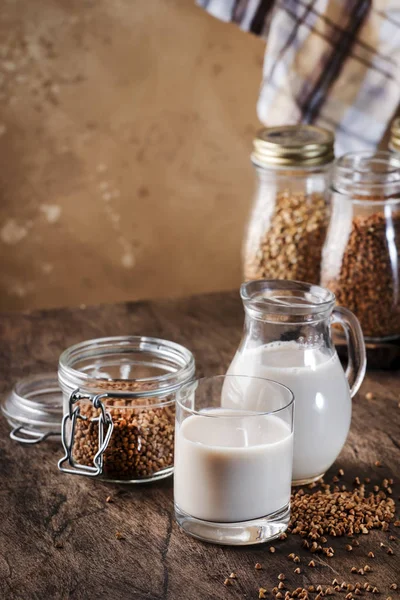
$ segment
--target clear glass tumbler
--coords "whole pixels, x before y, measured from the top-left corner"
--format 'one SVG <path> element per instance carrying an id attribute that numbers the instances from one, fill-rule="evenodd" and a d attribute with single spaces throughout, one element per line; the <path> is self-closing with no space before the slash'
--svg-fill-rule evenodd
<path id="1" fill-rule="evenodd" d="M 176 404 L 174 494 L 176 520 L 185 532 L 201 540 L 220 544 L 243 545 L 262 543 L 279 536 L 289 524 L 293 449 L 293 426 L 294 396 L 289 388 L 274 381 L 262 378 L 232 375 L 205 378 L 184 385 L 176 394 Z M 246 406 L 246 410 L 231 409 L 232 404 Z"/>

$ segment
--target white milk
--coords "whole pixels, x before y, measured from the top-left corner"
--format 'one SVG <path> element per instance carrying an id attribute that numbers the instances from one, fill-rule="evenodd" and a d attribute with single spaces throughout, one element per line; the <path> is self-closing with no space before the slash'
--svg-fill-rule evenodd
<path id="1" fill-rule="evenodd" d="M 288 504 L 290 497 L 293 438 L 289 425 L 277 416 L 245 416 L 242 411 L 219 409 L 211 409 L 207 414 L 232 415 L 236 416 L 217 417 L 196 415 L 188 416 L 181 424 L 176 426 L 175 440 L 174 492 L 175 502 L 180 510 L 198 519 L 216 522 L 238 522 L 263 517 L 283 508 Z"/>
<path id="2" fill-rule="evenodd" d="M 262 377 L 278 381 L 291 389 L 295 397 L 293 481 L 310 480 L 324 473 L 333 463 L 341 451 L 348 434 L 351 418 L 351 401 L 348 383 L 336 353 L 332 356 L 319 349 L 305 348 L 293 342 L 277 342 L 236 354 L 227 374 L 247 375 Z M 223 392 L 223 407 L 256 410 L 254 384 L 250 384 L 254 390 L 244 396 L 235 392 L 233 382 L 226 381 Z"/>

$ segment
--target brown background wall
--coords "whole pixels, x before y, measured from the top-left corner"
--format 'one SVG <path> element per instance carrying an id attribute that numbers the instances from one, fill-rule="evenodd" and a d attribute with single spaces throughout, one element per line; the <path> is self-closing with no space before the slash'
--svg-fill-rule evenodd
<path id="1" fill-rule="evenodd" d="M 240 249 L 243 228 L 251 201 L 253 174 L 248 160 L 252 137 L 258 125 L 255 109 L 261 75 L 264 42 L 207 15 L 190 0 L 68 0 L 3 0 L 0 15 L 0 310 L 113 301 L 234 288 L 241 280 Z"/>

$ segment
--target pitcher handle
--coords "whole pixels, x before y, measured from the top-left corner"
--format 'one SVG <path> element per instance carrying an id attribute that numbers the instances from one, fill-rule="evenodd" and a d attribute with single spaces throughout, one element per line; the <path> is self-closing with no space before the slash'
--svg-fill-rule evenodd
<path id="1" fill-rule="evenodd" d="M 359 389 L 365 376 L 367 362 L 366 357 L 366 352 L 363 334 L 359 321 L 355 315 L 349 310 L 343 307 L 339 306 L 334 308 L 332 315 L 332 322 L 340 324 L 343 328 L 345 334 L 348 351 L 348 362 L 346 370 L 346 375 L 350 389 L 352 399 Z"/>

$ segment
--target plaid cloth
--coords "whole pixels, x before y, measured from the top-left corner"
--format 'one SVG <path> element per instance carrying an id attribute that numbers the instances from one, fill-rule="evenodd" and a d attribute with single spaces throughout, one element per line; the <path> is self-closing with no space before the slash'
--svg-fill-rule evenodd
<path id="1" fill-rule="evenodd" d="M 361 149 L 375 149 L 383 135 L 400 102 L 400 0 L 197 0 L 198 4 L 218 18 L 239 24 L 242 29 L 253 32 L 267 40 L 262 82 L 258 104 L 258 116 L 266 126 L 301 123 L 314 123 L 336 131 L 336 154 Z"/>

